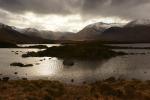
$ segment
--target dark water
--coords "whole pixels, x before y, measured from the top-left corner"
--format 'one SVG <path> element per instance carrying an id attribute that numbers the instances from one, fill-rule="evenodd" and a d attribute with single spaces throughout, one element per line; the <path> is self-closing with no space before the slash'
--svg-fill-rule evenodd
<path id="1" fill-rule="evenodd" d="M 72 66 L 67 66 L 63 65 L 63 60 L 55 58 L 48 57 L 44 58 L 45 57 L 37 58 L 39 57 L 29 58 L 22 58 L 21 55 L 29 51 L 40 51 L 37 49 L 0 49 L 0 77 L 8 76 L 12 79 L 19 79 L 25 77 L 29 79 L 47 79 L 63 81 L 68 83 L 69 82 L 73 79 L 74 79 L 75 83 L 80 83 L 86 81 L 86 82 L 90 82 L 107 78 L 113 76 L 119 78 L 125 78 L 130 79 L 134 78 L 144 80 L 150 80 L 150 50 L 127 49 L 125 50 L 116 50 L 119 51 L 131 52 L 136 53 L 134 52 L 141 53 L 146 53 L 144 54 L 131 55 L 121 56 L 115 57 L 108 60 L 102 61 L 99 60 L 95 61 L 74 61 L 75 64 Z M 25 64 L 34 64 L 34 66 L 32 67 L 23 68 L 10 66 L 11 62 L 12 64 L 14 62 L 21 62 Z M 13 52 L 11 51 L 19 51 L 19 55 L 17 55 Z M 14 72 L 18 72 L 17 76 L 16 74 L 15 76 Z"/>

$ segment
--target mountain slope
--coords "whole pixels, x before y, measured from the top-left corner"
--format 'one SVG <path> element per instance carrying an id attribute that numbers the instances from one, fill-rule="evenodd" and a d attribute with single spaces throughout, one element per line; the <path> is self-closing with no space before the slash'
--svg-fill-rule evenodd
<path id="1" fill-rule="evenodd" d="M 76 37 L 75 35 L 76 38 L 74 39 L 79 40 L 95 40 L 99 39 L 99 36 L 107 29 L 113 26 L 118 26 L 118 25 L 122 26 L 120 24 L 114 23 L 109 24 L 100 22 L 99 23 L 95 23 L 87 26 L 83 29 L 77 33 Z"/>
<path id="2" fill-rule="evenodd" d="M 107 24 L 103 23 L 99 22 L 101 23 L 96 23 L 89 25 L 82 30 L 75 35 L 77 36 L 74 36 L 74 40 L 82 41 L 87 40 L 85 41 L 94 40 L 108 41 L 117 42 L 150 42 L 150 20 L 148 19 L 143 19 L 139 20 L 135 20 L 130 22 L 126 24 Z"/>
<path id="3" fill-rule="evenodd" d="M 142 19 L 138 20 L 134 20 L 130 22 L 126 25 L 125 26 L 125 27 L 129 27 L 140 26 L 150 26 L 150 19 Z"/>
<path id="4" fill-rule="evenodd" d="M 118 27 L 112 27 L 106 30 L 101 34 L 100 39 L 104 41 L 110 41 L 125 42 L 150 42 L 150 21 L 148 20 L 140 21 L 142 20 L 137 20 L 133 21 L 129 23 L 123 27 L 122 28 Z"/>
<path id="5" fill-rule="evenodd" d="M 46 40 L 36 37 L 29 36 L 22 34 L 19 32 L 15 30 L 11 27 L 7 25 L 1 24 L 0 25 L 0 41 L 5 41 L 13 43 L 42 43 L 46 42 Z"/>
<path id="6" fill-rule="evenodd" d="M 49 40 L 70 40 L 70 35 L 75 34 L 71 32 L 56 32 L 43 30 L 39 30 L 32 28 L 27 28 L 25 29 L 20 30 L 16 29 L 20 32 L 22 32 L 20 33 L 25 35 L 37 37 Z"/>

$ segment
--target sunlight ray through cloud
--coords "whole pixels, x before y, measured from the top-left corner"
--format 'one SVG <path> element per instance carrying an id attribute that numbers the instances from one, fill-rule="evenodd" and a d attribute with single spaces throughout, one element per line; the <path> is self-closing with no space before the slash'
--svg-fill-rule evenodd
<path id="1" fill-rule="evenodd" d="M 38 29 L 43 30 L 60 31 L 62 31 L 77 32 L 86 26 L 90 24 L 98 22 L 111 23 L 125 23 L 128 21 L 115 17 L 98 17 L 90 19 L 84 20 L 82 16 L 78 14 L 70 15 L 65 15 L 67 16 L 61 15 L 57 15 L 53 14 L 49 15 L 42 15 L 36 14 L 32 12 L 27 12 L 24 14 L 15 14 L 8 12 L 4 10 L 0 10 L 0 12 L 1 12 L 5 13 L 6 19 L 9 19 L 7 23 L 7 24 L 21 28 L 27 28 L 29 27 Z M 0 20 L 4 20 L 5 19 L 0 19 Z"/>

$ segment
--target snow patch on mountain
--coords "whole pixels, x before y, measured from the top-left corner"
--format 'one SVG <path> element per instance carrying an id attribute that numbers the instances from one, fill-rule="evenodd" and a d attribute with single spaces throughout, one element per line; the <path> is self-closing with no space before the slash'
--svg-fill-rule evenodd
<path id="1" fill-rule="evenodd" d="M 98 30 L 101 29 L 107 29 L 111 27 L 122 27 L 123 25 L 124 24 L 116 23 L 107 23 L 100 22 L 92 24 L 91 24 L 85 27 L 86 28 L 94 28 Z"/>
<path id="2" fill-rule="evenodd" d="M 110 25 L 105 23 L 100 22 L 98 23 L 91 24 L 85 27 L 86 28 L 93 28 L 94 26 L 95 29 L 106 28 L 110 27 Z"/>
<path id="3" fill-rule="evenodd" d="M 139 20 L 135 20 L 130 22 L 125 26 L 128 27 L 141 26 L 143 25 L 146 26 L 150 26 L 150 19 L 141 19 Z"/>
<path id="4" fill-rule="evenodd" d="M 39 30 L 32 28 L 26 28 L 24 29 L 19 29 L 18 31 L 22 33 L 39 33 Z"/>

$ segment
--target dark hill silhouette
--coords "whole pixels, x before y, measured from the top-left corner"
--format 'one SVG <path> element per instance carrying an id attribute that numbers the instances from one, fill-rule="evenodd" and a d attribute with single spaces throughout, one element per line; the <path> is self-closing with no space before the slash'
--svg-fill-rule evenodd
<path id="1" fill-rule="evenodd" d="M 19 32 L 15 30 L 11 27 L 3 24 L 1 24 L 0 27 L 0 41 L 7 41 L 13 43 L 40 43 L 49 42 L 47 40 L 37 37 L 33 36 L 29 36 L 22 34 Z"/>
<path id="2" fill-rule="evenodd" d="M 150 26 L 139 25 L 141 26 L 127 27 L 122 27 L 124 28 L 116 27 L 112 27 L 106 30 L 101 34 L 100 39 L 100 40 L 109 41 L 125 42 L 150 42 Z"/>

